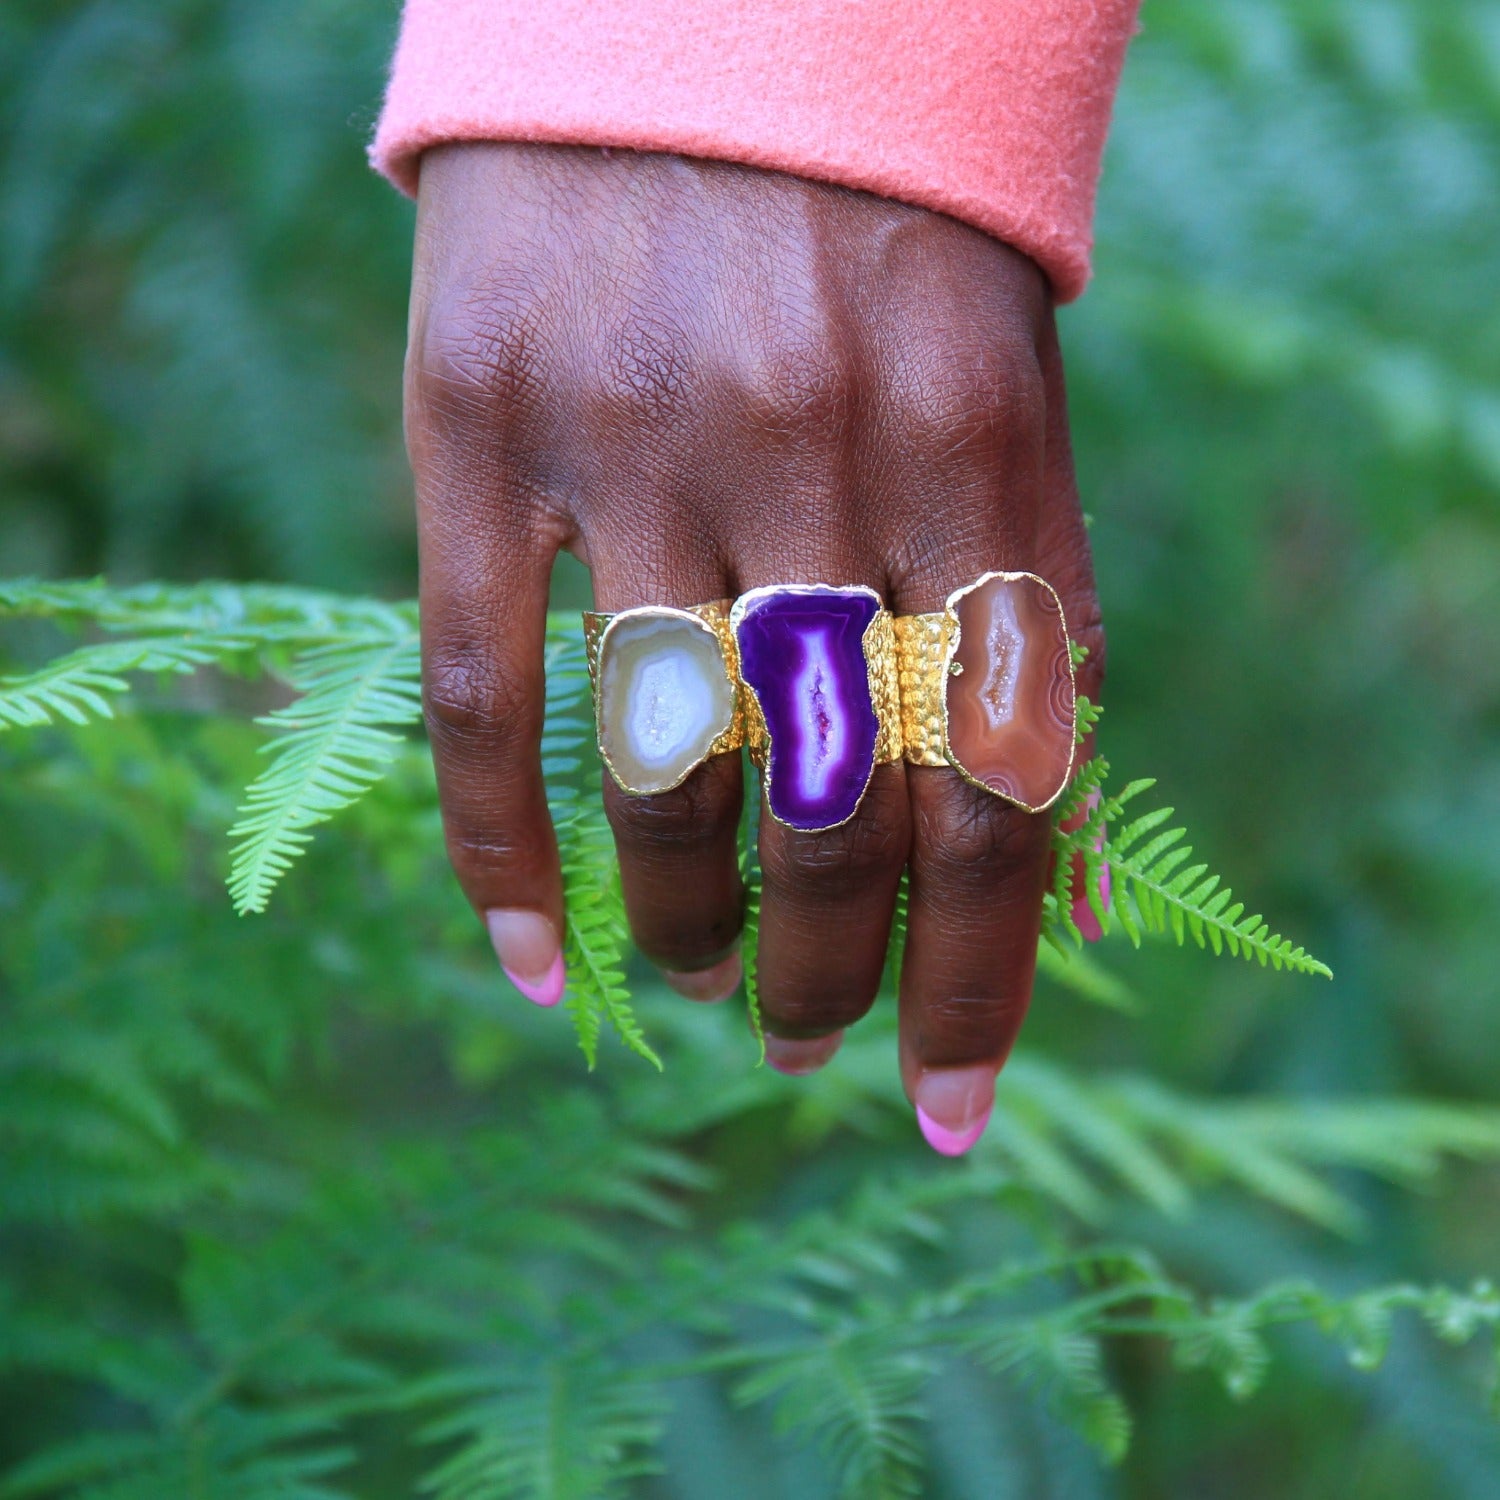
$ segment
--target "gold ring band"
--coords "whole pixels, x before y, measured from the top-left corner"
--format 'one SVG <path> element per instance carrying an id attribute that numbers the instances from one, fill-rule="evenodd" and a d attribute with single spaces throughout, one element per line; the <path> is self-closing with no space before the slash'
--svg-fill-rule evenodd
<path id="1" fill-rule="evenodd" d="M 912 765 L 951 767 L 967 780 L 1031 813 L 1048 809 L 1067 787 L 1075 759 L 1077 712 L 1072 653 L 1061 601 L 1050 583 L 1031 572 L 992 571 L 950 594 L 942 611 L 894 617 L 874 590 L 862 586 L 774 585 L 693 607 L 641 606 L 610 614 L 585 612 L 584 629 L 601 759 L 622 791 L 649 796 L 676 787 L 709 757 L 746 748 L 765 776 L 768 808 L 776 819 L 802 831 L 823 831 L 851 818 L 876 765 L 903 759 Z"/>

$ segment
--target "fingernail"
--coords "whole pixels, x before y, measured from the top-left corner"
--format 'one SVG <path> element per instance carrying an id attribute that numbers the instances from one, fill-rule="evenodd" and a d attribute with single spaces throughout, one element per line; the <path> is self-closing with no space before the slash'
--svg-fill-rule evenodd
<path id="1" fill-rule="evenodd" d="M 993 1108 L 997 1068 L 989 1065 L 978 1065 L 973 1067 L 929 1070 L 922 1073 L 914 1090 L 914 1101 L 918 1123 L 924 1138 L 933 1149 L 945 1156 L 959 1156 L 968 1151 L 984 1132 Z"/>
<path id="2" fill-rule="evenodd" d="M 766 1063 L 773 1069 L 788 1076 L 804 1076 L 820 1070 L 838 1051 L 845 1034 L 840 1030 L 827 1036 L 813 1039 L 789 1039 L 766 1034 L 764 1039 Z"/>
<path id="3" fill-rule="evenodd" d="M 537 912 L 512 909 L 497 909 L 486 912 L 486 922 L 494 949 L 506 975 L 521 993 L 537 1005 L 547 1008 L 556 1005 L 562 996 L 566 980 L 565 968 L 556 931 L 548 919 Z"/>
<path id="4" fill-rule="evenodd" d="M 675 991 L 689 999 L 703 1003 L 715 1003 L 727 999 L 738 987 L 742 974 L 742 960 L 737 950 L 726 958 L 706 969 L 694 971 L 664 971 L 664 979 Z"/>

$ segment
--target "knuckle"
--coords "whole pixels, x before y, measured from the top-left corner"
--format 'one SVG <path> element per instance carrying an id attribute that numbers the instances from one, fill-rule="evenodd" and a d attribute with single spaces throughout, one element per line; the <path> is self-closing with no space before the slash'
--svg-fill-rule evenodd
<path id="1" fill-rule="evenodd" d="M 973 559 L 990 556 L 993 548 L 994 519 L 984 510 L 956 506 L 944 526 L 934 526 L 924 511 L 903 518 L 888 545 L 888 574 L 898 597 L 924 596 L 924 602 L 911 608 L 939 608 L 948 593 L 974 574 Z"/>
<path id="2" fill-rule="evenodd" d="M 947 460 L 973 459 L 990 467 L 1042 449 L 1045 413 L 1042 373 L 1033 347 L 984 337 L 976 330 L 912 350 L 891 375 L 890 397 L 895 416 L 908 440 Z"/>
<path id="3" fill-rule="evenodd" d="M 781 887 L 842 897 L 868 890 L 894 878 L 905 863 L 908 850 L 909 821 L 902 778 L 876 776 L 853 818 L 838 827 L 815 835 L 779 830 L 781 836 L 763 841 L 761 856 L 766 881 Z"/>
<path id="4" fill-rule="evenodd" d="M 451 292 L 427 313 L 414 333 L 408 358 L 409 380 L 422 403 L 435 413 L 492 412 L 525 405 L 539 386 L 543 339 L 542 307 L 534 292 L 525 286 L 493 280 L 482 285 Z"/>
<path id="5" fill-rule="evenodd" d="M 916 816 L 916 843 L 924 876 L 945 886 L 961 888 L 990 884 L 998 873 L 1044 859 L 1050 844 L 1050 818 L 1045 814 L 1029 814 L 962 780 L 956 773 L 935 772 L 932 785 L 919 800 Z"/>
<path id="6" fill-rule="evenodd" d="M 857 381 L 847 362 L 828 343 L 787 340 L 771 350 L 758 374 L 757 387 L 749 399 L 758 425 L 768 433 L 788 439 L 832 437 L 846 432 L 853 422 L 857 400 Z"/>
<path id="7" fill-rule="evenodd" d="M 964 996 L 944 993 L 930 998 L 924 1003 L 920 1020 L 923 1052 L 931 1061 L 961 1061 L 992 1057 L 1003 1046 L 1005 1038 L 1013 1034 L 1026 1007 L 1027 996 Z"/>
<path id="8" fill-rule="evenodd" d="M 636 310 L 612 329 L 600 348 L 595 378 L 598 400 L 608 413 L 635 421 L 657 419 L 693 404 L 699 377 L 684 332 L 672 322 Z"/>
<path id="9" fill-rule="evenodd" d="M 767 1029 L 777 1035 L 790 1038 L 822 1036 L 857 1023 L 871 1010 L 879 990 L 882 970 L 877 956 L 872 954 L 869 961 L 843 962 L 840 955 L 830 954 L 826 931 L 820 930 L 793 964 L 779 963 L 776 975 L 762 974 L 761 998 Z"/>
<path id="10" fill-rule="evenodd" d="M 454 826 L 450 822 L 445 831 L 445 843 L 450 862 L 461 875 L 510 869 L 534 859 L 534 849 L 516 836 L 508 835 L 504 830 Z"/>
<path id="11" fill-rule="evenodd" d="M 608 790 L 607 812 L 617 838 L 638 855 L 651 852 L 670 853 L 699 846 L 717 838 L 727 826 L 738 820 L 740 801 L 735 789 L 709 767 L 701 767 L 679 786 L 668 791 L 647 796 L 627 795 L 611 785 Z"/>
<path id="12" fill-rule="evenodd" d="M 466 649 L 455 654 L 430 654 L 423 671 L 423 707 L 429 731 L 435 738 L 452 739 L 479 738 L 517 742 L 539 730 L 541 712 L 524 674 L 497 657 Z"/>

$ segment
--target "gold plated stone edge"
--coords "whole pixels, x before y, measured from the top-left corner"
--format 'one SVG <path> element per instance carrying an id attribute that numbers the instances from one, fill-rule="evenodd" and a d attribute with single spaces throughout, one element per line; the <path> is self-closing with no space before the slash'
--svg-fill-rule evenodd
<path id="1" fill-rule="evenodd" d="M 905 759 L 911 764 L 950 767 L 970 784 L 1031 814 L 1051 809 L 1071 781 L 1077 754 L 1076 677 L 1071 648 L 1068 652 L 1068 674 L 1073 693 L 1074 711 L 1067 766 L 1059 787 L 1043 803 L 1033 806 L 998 792 L 970 774 L 950 751 L 946 687 L 953 671 L 961 633 L 956 606 L 966 596 L 990 581 L 1029 579 L 1041 585 L 1053 598 L 1067 638 L 1066 612 L 1054 587 L 1039 575 L 1025 570 L 991 570 L 949 594 L 942 611 L 893 618 L 894 638 L 901 691 L 900 715 Z"/>
<path id="2" fill-rule="evenodd" d="M 874 765 L 901 760 L 902 737 L 896 645 L 892 627 L 893 617 L 876 590 L 862 585 L 814 584 L 761 585 L 737 597 L 729 611 L 728 625 L 735 642 L 735 660 L 738 665 L 737 629 L 746 614 L 760 598 L 786 593 L 863 592 L 876 601 L 878 611 L 863 634 L 861 644 L 866 663 L 868 687 L 878 726 L 874 760 L 854 809 L 845 819 L 813 829 L 795 828 L 775 814 L 767 794 L 763 805 L 772 819 L 796 832 L 821 833 L 843 826 L 854 817 L 874 775 Z M 745 741 L 755 767 L 768 776 L 770 737 L 757 691 L 740 677 L 745 713 Z"/>
<path id="3" fill-rule="evenodd" d="M 646 605 L 616 612 L 582 611 L 585 648 L 595 720 L 596 744 L 602 762 L 616 784 L 626 794 L 636 796 L 656 795 L 679 787 L 704 761 L 715 755 L 739 750 L 745 742 L 745 689 L 739 675 L 737 646 L 729 625 L 730 601 L 726 599 L 687 607 Z M 719 642 L 725 673 L 731 687 L 732 709 L 730 725 L 713 739 L 704 755 L 667 786 L 648 790 L 634 787 L 620 774 L 605 749 L 600 724 L 600 703 L 599 664 L 605 639 L 612 625 L 623 617 L 637 618 L 645 616 L 690 619 L 709 628 Z"/>

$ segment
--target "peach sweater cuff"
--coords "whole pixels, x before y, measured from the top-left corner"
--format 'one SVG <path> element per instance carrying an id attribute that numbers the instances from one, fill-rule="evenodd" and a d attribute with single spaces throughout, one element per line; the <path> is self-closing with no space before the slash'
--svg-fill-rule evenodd
<path id="1" fill-rule="evenodd" d="M 1026 251 L 1047 271 L 1059 300 L 1076 298 L 1088 279 L 1094 194 L 1112 101 L 1139 0 L 611 0 L 407 0 L 385 104 L 371 150 L 372 161 L 403 191 L 415 193 L 422 150 L 441 142 L 507 140 L 626 147 L 742 162 L 857 188 L 949 214 Z"/>

